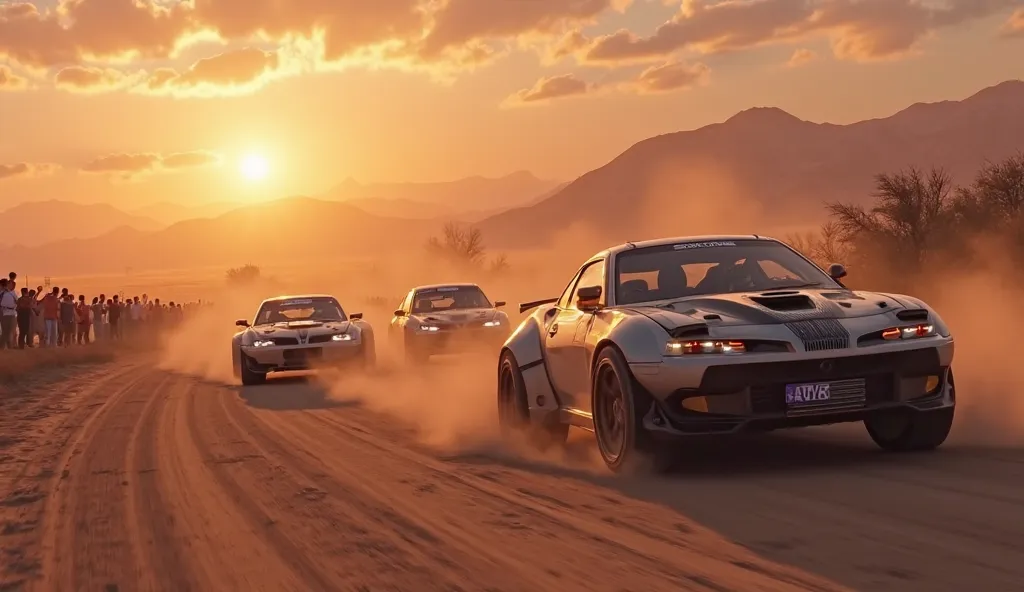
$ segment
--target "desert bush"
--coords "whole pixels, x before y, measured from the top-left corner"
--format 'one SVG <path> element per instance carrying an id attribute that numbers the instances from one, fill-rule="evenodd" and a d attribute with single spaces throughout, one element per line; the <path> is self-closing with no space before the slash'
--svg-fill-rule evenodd
<path id="1" fill-rule="evenodd" d="M 948 269 L 959 266 L 989 266 L 993 247 L 1013 265 L 1024 259 L 1024 152 L 1001 162 L 985 164 L 969 186 L 954 186 L 951 176 L 943 170 L 935 168 L 926 173 L 914 168 L 896 173 L 885 173 L 877 176 L 873 205 L 869 208 L 851 204 L 835 203 L 828 205 L 830 216 L 818 235 L 812 234 L 794 237 L 790 244 L 803 250 L 818 262 L 831 261 L 847 262 L 871 279 L 883 277 L 896 284 L 913 282 L 929 269 Z"/>
<path id="2" fill-rule="evenodd" d="M 261 278 L 261 270 L 258 266 L 251 264 L 247 264 L 243 266 L 229 269 L 226 273 L 226 278 L 228 283 L 234 285 L 241 285 L 253 283 Z"/>
<path id="3" fill-rule="evenodd" d="M 499 254 L 488 262 L 487 252 L 482 233 L 478 228 L 464 226 L 456 222 L 447 222 L 443 229 L 442 237 L 431 237 L 427 243 L 427 252 L 432 256 L 463 271 L 499 274 L 507 272 L 510 267 L 506 254 Z"/>

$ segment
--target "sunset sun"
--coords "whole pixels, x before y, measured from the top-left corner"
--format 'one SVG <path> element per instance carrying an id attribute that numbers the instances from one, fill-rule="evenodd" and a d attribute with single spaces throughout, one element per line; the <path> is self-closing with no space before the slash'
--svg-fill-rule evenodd
<path id="1" fill-rule="evenodd" d="M 247 181 L 259 181 L 265 179 L 269 173 L 269 164 L 266 158 L 257 154 L 250 154 L 241 159 L 239 168 L 242 175 Z"/>

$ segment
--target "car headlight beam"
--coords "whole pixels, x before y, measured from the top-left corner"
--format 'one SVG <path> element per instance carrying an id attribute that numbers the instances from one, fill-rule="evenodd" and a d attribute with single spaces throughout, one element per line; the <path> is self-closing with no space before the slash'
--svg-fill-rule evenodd
<path id="1" fill-rule="evenodd" d="M 421 332 L 436 332 L 440 329 L 436 326 L 430 325 L 421 325 L 416 329 Z"/>
<path id="2" fill-rule="evenodd" d="M 497 327 L 501 325 L 501 321 L 496 319 L 497 320 L 493 320 L 482 323 L 484 327 Z"/>
<path id="3" fill-rule="evenodd" d="M 255 340 L 252 345 L 254 347 L 268 347 L 276 345 L 273 340 Z"/>
<path id="4" fill-rule="evenodd" d="M 350 341 L 354 338 L 351 334 L 347 333 L 340 334 L 336 334 L 332 336 L 332 341 L 337 342 L 341 342 Z"/>

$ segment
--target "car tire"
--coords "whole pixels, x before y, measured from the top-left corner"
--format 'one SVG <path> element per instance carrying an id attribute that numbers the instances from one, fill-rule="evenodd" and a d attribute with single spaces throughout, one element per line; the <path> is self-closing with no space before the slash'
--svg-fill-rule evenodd
<path id="1" fill-rule="evenodd" d="M 376 365 L 376 349 L 374 337 L 372 333 L 367 333 L 364 337 L 362 353 L 361 351 L 363 369 L 368 371 L 374 369 Z"/>
<path id="2" fill-rule="evenodd" d="M 626 474 L 661 473 L 668 471 L 673 464 L 674 456 L 668 446 L 656 440 L 643 424 L 643 419 L 653 405 L 653 398 L 635 379 L 620 351 L 615 346 L 605 346 L 597 354 L 591 379 L 594 429 L 600 454 L 607 467 L 614 472 Z"/>
<path id="3" fill-rule="evenodd" d="M 518 363 L 512 351 L 504 350 L 499 358 L 497 395 L 498 419 L 503 438 L 510 440 L 524 436 L 531 446 L 541 451 L 564 444 L 568 437 L 569 425 L 559 422 L 543 424 L 536 423 L 531 420 L 528 403 L 528 392 Z"/>
<path id="4" fill-rule="evenodd" d="M 891 452 L 907 452 L 935 450 L 943 444 L 951 430 L 955 414 L 955 403 L 954 406 L 931 411 L 911 411 L 907 410 L 896 413 L 876 416 L 865 420 L 864 424 L 871 439 L 883 450 Z M 951 368 L 948 377 L 951 399 L 955 400 L 955 387 Z"/>
<path id="5" fill-rule="evenodd" d="M 240 353 L 238 370 L 242 385 L 249 386 L 259 385 L 265 383 L 267 377 L 267 373 L 256 372 L 250 369 L 247 356 L 243 353 Z"/>

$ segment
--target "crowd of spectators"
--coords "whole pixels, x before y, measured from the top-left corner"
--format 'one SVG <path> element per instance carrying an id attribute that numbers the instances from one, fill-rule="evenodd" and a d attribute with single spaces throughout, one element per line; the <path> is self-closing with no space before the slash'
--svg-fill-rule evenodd
<path id="1" fill-rule="evenodd" d="M 186 303 L 163 302 L 158 298 L 152 299 L 146 294 L 130 297 L 101 294 L 92 297 L 55 286 L 48 290 L 39 285 L 34 289 L 24 287 L 18 288 L 17 274 L 12 272 L 5 278 L 0 278 L 0 349 L 21 349 L 39 347 L 67 347 L 103 341 L 118 341 L 130 336 L 149 336 L 178 324 L 195 309 L 204 305 L 202 301 Z"/>

